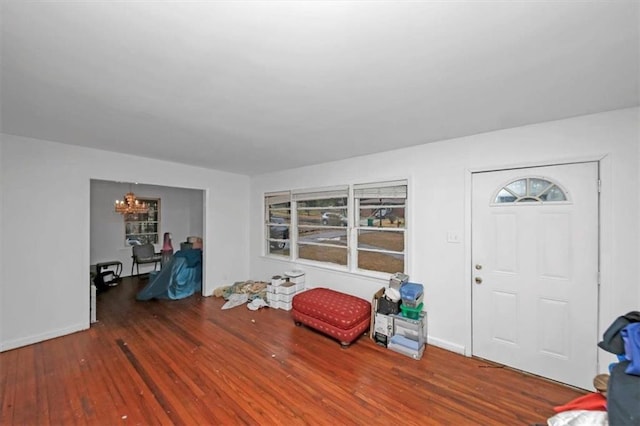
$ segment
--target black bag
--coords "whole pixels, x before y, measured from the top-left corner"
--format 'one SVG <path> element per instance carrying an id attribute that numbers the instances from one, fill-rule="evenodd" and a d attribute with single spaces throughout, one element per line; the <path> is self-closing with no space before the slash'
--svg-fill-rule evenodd
<path id="1" fill-rule="evenodd" d="M 401 301 L 394 302 L 384 296 L 379 298 L 378 303 L 378 312 L 385 315 L 396 314 L 400 312 L 400 305 Z"/>

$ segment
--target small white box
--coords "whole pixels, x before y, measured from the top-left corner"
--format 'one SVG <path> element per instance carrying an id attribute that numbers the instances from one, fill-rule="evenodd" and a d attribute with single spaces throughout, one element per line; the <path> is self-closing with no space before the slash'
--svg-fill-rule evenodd
<path id="1" fill-rule="evenodd" d="M 305 283 L 305 275 L 301 275 L 303 276 L 295 277 L 290 277 L 288 278 L 291 283 L 299 284 L 302 283 L 302 284 Z"/>
<path id="2" fill-rule="evenodd" d="M 267 298 L 267 302 L 272 303 L 272 302 L 276 302 L 280 300 L 280 295 L 275 293 L 268 293 L 266 294 Z"/>
<path id="3" fill-rule="evenodd" d="M 375 321 L 374 332 L 376 332 L 386 336 L 390 336 L 393 334 L 394 324 L 394 319 L 392 316 L 376 313 L 375 316 Z"/>
<path id="4" fill-rule="evenodd" d="M 286 282 L 286 278 L 279 275 L 276 275 L 271 278 L 271 285 L 273 286 L 277 286 L 281 285 Z"/>
<path id="5" fill-rule="evenodd" d="M 292 300 L 296 293 L 293 293 L 289 294 L 280 294 L 279 297 L 279 301 L 288 303 L 292 302 Z"/>
<path id="6" fill-rule="evenodd" d="M 290 311 L 292 308 L 292 303 L 290 302 L 281 301 L 277 302 L 278 305 L 278 309 L 282 309 L 288 311 Z"/>
<path id="7" fill-rule="evenodd" d="M 305 281 L 305 275 L 304 271 L 298 270 L 291 270 L 293 271 L 289 271 L 285 272 L 285 275 L 291 283 L 304 283 Z"/>
<path id="8" fill-rule="evenodd" d="M 276 292 L 280 294 L 292 294 L 296 292 L 297 291 L 296 284 L 288 282 L 280 286 L 276 287 Z"/>

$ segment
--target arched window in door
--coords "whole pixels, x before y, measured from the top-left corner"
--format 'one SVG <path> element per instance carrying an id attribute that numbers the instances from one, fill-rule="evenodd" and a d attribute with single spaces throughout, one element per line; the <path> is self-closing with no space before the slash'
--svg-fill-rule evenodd
<path id="1" fill-rule="evenodd" d="M 493 203 L 500 204 L 508 204 L 534 202 L 538 203 L 561 202 L 568 201 L 567 192 L 560 187 L 560 185 L 542 177 L 524 177 L 513 181 L 502 187 L 497 193 L 494 198 Z"/>

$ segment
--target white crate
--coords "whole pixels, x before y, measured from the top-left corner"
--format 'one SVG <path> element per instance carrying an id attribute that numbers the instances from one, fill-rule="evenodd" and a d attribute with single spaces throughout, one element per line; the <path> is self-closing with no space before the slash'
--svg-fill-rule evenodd
<path id="1" fill-rule="evenodd" d="M 282 284 L 282 285 L 275 288 L 275 292 L 281 294 L 292 294 L 297 292 L 297 289 L 296 284 L 288 282 L 289 283 Z"/>
<path id="2" fill-rule="evenodd" d="M 286 282 L 286 278 L 282 276 L 278 275 L 271 277 L 271 285 L 274 286 L 278 286 L 283 284 Z"/>
<path id="3" fill-rule="evenodd" d="M 291 303 L 293 299 L 293 297 L 298 293 L 294 293 L 290 294 L 280 294 L 278 300 L 281 302 Z"/>
<path id="4" fill-rule="evenodd" d="M 281 301 L 277 302 L 278 305 L 278 309 L 282 309 L 288 311 L 290 311 L 292 308 L 292 303 L 290 302 Z"/>
<path id="5" fill-rule="evenodd" d="M 285 272 L 285 276 L 287 277 L 289 282 L 296 284 L 305 282 L 305 275 L 304 271 L 298 270 L 291 270 L 293 271 L 289 271 Z"/>
<path id="6" fill-rule="evenodd" d="M 272 302 L 276 302 L 280 300 L 281 295 L 274 293 L 268 293 L 266 294 L 267 300 L 267 302 L 272 303 Z"/>
<path id="7" fill-rule="evenodd" d="M 288 278 L 289 282 L 294 283 L 294 284 L 305 283 L 305 277 L 303 274 L 302 276 L 296 277 L 290 277 Z"/>

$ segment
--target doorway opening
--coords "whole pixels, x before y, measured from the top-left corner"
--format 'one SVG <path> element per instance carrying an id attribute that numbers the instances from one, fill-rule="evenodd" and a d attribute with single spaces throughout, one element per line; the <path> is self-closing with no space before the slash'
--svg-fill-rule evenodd
<path id="1" fill-rule="evenodd" d="M 195 189 L 90 179 L 90 268 L 95 269 L 97 264 L 107 264 L 105 271 L 114 270 L 117 276 L 110 275 L 110 285 L 120 285 L 128 277 L 137 277 L 146 278 L 161 267 L 159 262 L 148 262 L 133 265 L 133 248 L 145 245 L 153 247 L 153 253 L 160 255 L 165 247 L 165 238 L 170 237 L 174 254 L 182 248 L 193 247 L 193 241 L 205 251 L 206 247 L 202 243 L 204 239 L 205 190 Z M 147 203 L 148 211 L 142 214 L 122 214 L 115 211 L 115 202 L 129 192 L 133 192 L 139 201 Z M 90 301 L 92 322 L 100 317 L 94 299 Z"/>

